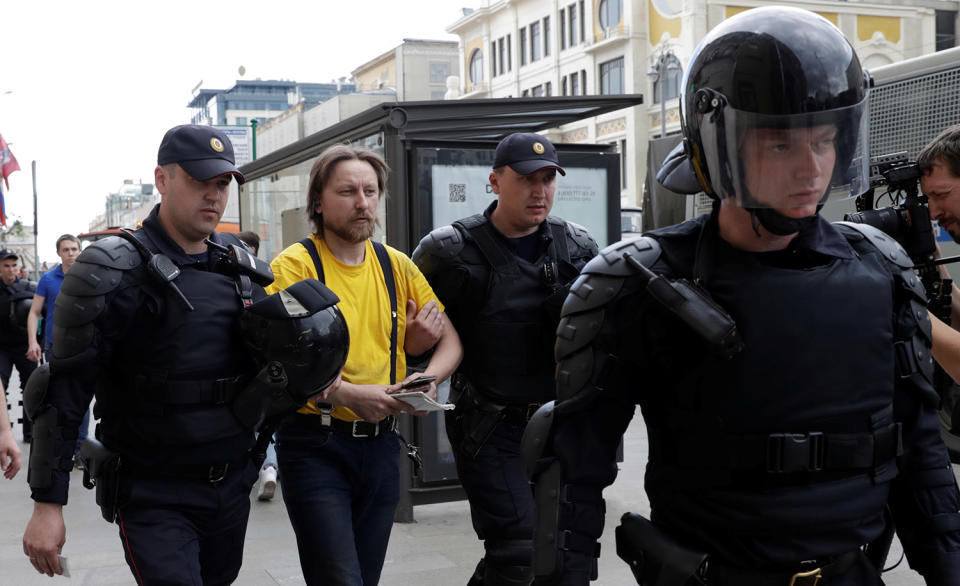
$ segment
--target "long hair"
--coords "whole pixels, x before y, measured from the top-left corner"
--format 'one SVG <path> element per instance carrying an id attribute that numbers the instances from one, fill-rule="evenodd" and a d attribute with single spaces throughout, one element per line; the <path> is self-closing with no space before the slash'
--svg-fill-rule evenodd
<path id="1" fill-rule="evenodd" d="M 316 206 L 320 199 L 324 188 L 337 165 L 341 162 L 351 160 L 357 160 L 369 163 L 376 173 L 380 198 L 386 196 L 385 189 L 389 168 L 383 158 L 372 150 L 360 147 L 355 147 L 345 144 L 338 144 L 328 148 L 321 153 L 311 168 L 307 193 L 306 212 L 314 228 L 314 235 L 323 236 L 323 225 L 322 214 L 316 210 Z"/>

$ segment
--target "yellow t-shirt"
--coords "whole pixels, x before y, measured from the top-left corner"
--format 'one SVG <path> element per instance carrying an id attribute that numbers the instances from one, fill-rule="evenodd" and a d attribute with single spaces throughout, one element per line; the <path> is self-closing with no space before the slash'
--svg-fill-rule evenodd
<path id="1" fill-rule="evenodd" d="M 310 239 L 317 245 L 325 276 L 325 283 L 340 299 L 338 306 L 347 322 L 350 338 L 350 345 L 342 379 L 355 384 L 390 384 L 390 337 L 392 325 L 390 301 L 382 270 L 371 242 L 367 240 L 364 262 L 357 266 L 346 265 L 335 258 L 323 240 L 311 234 Z M 390 246 L 386 246 L 393 270 L 397 293 L 398 323 L 396 370 L 398 382 L 405 377 L 406 363 L 403 348 L 405 332 L 407 299 L 413 298 L 418 308 L 434 299 L 440 303 L 423 274 L 408 257 Z M 266 291 L 272 294 L 304 279 L 318 277 L 312 258 L 303 245 L 296 243 L 281 252 L 270 264 L 276 278 Z M 334 405 L 333 416 L 348 421 L 360 419 L 350 408 Z M 319 414 L 319 410 L 311 402 L 298 412 Z"/>

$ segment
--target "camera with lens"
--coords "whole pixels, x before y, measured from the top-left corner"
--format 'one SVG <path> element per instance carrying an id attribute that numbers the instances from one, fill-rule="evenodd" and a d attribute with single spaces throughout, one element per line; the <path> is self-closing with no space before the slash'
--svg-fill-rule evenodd
<path id="1" fill-rule="evenodd" d="M 891 154 L 870 158 L 870 188 L 855 199 L 857 212 L 844 215 L 844 220 L 874 226 L 897 240 L 903 247 L 918 268 L 933 261 L 936 256 L 936 249 L 926 197 L 919 193 L 920 170 L 916 162 L 909 161 L 906 152 Z M 875 209 L 876 201 L 874 195 L 876 189 L 885 186 L 891 205 Z"/>
<path id="2" fill-rule="evenodd" d="M 936 244 L 926 196 L 920 193 L 919 181 L 922 174 L 916 162 L 909 160 L 906 152 L 900 152 L 870 158 L 870 186 L 868 190 L 856 198 L 856 212 L 843 215 L 845 221 L 868 224 L 884 232 L 898 241 L 911 259 L 927 293 L 929 307 L 934 314 L 949 323 L 950 307 L 951 280 L 941 278 L 936 266 L 953 259 L 938 260 Z M 882 187 L 887 189 L 879 197 L 875 197 L 875 190 Z M 886 198 L 890 204 L 885 207 L 877 207 Z"/>

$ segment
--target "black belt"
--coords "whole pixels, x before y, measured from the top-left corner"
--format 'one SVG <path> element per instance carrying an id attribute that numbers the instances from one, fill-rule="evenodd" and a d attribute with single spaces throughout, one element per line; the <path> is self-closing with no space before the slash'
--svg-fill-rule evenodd
<path id="1" fill-rule="evenodd" d="M 503 410 L 504 418 L 505 422 L 517 425 L 525 425 L 533 415 L 544 403 L 526 403 L 528 404 L 510 405 L 506 405 Z"/>
<path id="2" fill-rule="evenodd" d="M 122 473 L 141 478 L 162 478 L 217 483 L 221 481 L 231 473 L 245 468 L 246 463 L 226 463 L 208 466 L 193 466 L 181 468 L 167 469 L 129 463 L 122 460 L 121 467 Z"/>
<path id="3" fill-rule="evenodd" d="M 707 573 L 709 585 L 722 586 L 816 586 L 821 580 L 841 576 L 848 571 L 861 553 L 861 550 L 855 550 L 831 559 L 826 560 L 822 563 L 817 561 L 805 562 L 796 572 L 761 570 L 740 568 L 709 562 Z"/>
<path id="4" fill-rule="evenodd" d="M 361 420 L 347 421 L 323 415 L 297 413 L 293 416 L 298 423 L 304 423 L 333 431 L 338 434 L 358 438 L 365 438 L 376 437 L 381 434 L 396 429 L 397 420 L 396 416 L 389 416 L 377 423 L 373 423 Z"/>
<path id="5" fill-rule="evenodd" d="M 145 395 L 147 400 L 165 405 L 185 406 L 207 404 L 218 405 L 231 402 L 246 385 L 250 377 L 245 375 L 211 380 L 168 380 L 161 382 L 154 382 L 144 375 L 134 378 L 134 388 L 139 392 Z"/>

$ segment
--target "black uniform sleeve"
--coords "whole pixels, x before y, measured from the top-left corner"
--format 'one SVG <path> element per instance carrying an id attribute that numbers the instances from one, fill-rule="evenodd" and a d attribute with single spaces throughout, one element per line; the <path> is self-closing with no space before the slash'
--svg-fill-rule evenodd
<path id="1" fill-rule="evenodd" d="M 134 271 L 112 273 L 94 263 L 81 263 L 82 255 L 66 276 L 55 303 L 54 322 L 54 349 L 50 367 L 50 379 L 37 412 L 55 413 L 53 433 L 55 465 L 48 483 L 45 474 L 38 475 L 39 482 L 31 481 L 31 496 L 35 501 L 66 504 L 72 459 L 80 423 L 92 400 L 103 364 L 111 360 L 116 346 L 130 330 L 143 300 L 143 290 L 138 284 L 138 273 Z M 101 283 L 112 280 L 109 284 L 90 287 L 90 283 Z M 105 279 L 90 279 L 91 274 Z"/>

